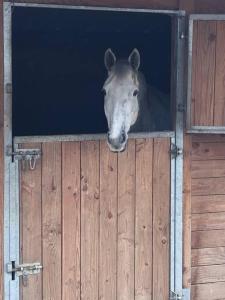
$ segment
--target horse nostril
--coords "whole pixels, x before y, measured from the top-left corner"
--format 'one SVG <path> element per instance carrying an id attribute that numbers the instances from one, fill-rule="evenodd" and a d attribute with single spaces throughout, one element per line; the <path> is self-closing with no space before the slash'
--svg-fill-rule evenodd
<path id="1" fill-rule="evenodd" d="M 123 144 L 126 140 L 126 135 L 124 131 L 121 135 L 120 140 L 121 144 Z"/>

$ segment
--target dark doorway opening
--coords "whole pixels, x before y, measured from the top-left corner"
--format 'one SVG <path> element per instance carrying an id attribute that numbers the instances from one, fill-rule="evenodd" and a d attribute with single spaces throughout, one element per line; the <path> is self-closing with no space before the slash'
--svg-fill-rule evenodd
<path id="1" fill-rule="evenodd" d="M 170 96 L 171 74 L 171 17 L 164 14 L 158 14 L 138 12 L 124 12 L 52 8 L 14 7 L 12 15 L 12 64 L 13 86 L 13 136 L 54 135 L 107 133 L 107 124 L 104 112 L 102 87 L 107 75 L 104 65 L 104 53 L 107 48 L 111 48 L 118 57 L 128 57 L 133 48 L 137 48 L 141 55 L 141 70 L 144 74 L 148 83 L 164 93 Z M 158 131 L 171 130 L 171 97 L 169 96 L 165 102 L 166 110 L 165 122 L 154 130 Z"/>

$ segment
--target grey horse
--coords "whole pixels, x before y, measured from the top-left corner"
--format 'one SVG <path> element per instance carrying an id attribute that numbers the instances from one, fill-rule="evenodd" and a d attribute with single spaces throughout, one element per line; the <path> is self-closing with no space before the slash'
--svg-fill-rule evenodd
<path id="1" fill-rule="evenodd" d="M 104 97 L 104 109 L 108 124 L 108 144 L 111 151 L 120 152 L 125 149 L 128 138 L 128 131 L 137 132 L 161 131 L 169 128 L 170 126 L 169 100 L 167 96 L 152 87 L 147 85 L 144 75 L 139 71 L 140 63 L 140 55 L 138 50 L 134 49 L 128 58 L 117 60 L 115 55 L 110 48 L 105 53 L 104 62 L 108 73 L 108 77 L 105 82 L 103 87 Z"/>

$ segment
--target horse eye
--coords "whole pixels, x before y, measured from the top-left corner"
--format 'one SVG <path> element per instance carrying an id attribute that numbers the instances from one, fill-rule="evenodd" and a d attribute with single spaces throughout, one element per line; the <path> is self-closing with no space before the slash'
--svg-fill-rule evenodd
<path id="1" fill-rule="evenodd" d="M 102 90 L 104 97 L 106 94 L 106 90 L 104 89 L 102 89 Z"/>
<path id="2" fill-rule="evenodd" d="M 139 91 L 137 90 L 135 90 L 133 94 L 134 97 L 138 95 Z"/>

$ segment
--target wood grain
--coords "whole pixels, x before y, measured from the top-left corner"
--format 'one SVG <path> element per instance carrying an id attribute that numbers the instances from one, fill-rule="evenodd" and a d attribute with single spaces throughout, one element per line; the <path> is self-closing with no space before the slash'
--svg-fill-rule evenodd
<path id="1" fill-rule="evenodd" d="M 43 243 L 43 269 L 44 267 L 43 276 L 43 299 L 48 299 L 61 300 L 61 143 L 43 143 L 42 148 L 43 153 L 42 164 L 42 215 L 43 237 L 42 235 Z"/>
<path id="2" fill-rule="evenodd" d="M 216 62 L 215 83 L 215 98 L 214 119 L 214 125 L 217 126 L 225 126 L 225 72 L 225 44 L 224 40 L 225 32 L 225 21 L 217 21 L 217 30 L 216 51 Z"/>
<path id="3" fill-rule="evenodd" d="M 207 196 L 192 196 L 192 202 L 191 207 L 192 213 L 199 213 L 218 212 L 225 212 L 225 195 L 209 195 L 211 196 L 205 195 Z"/>
<path id="4" fill-rule="evenodd" d="M 225 246 L 225 230 L 209 230 L 205 231 L 200 231 L 192 232 L 191 239 L 192 237 L 191 246 L 192 244 L 192 249 L 199 248 L 207 248 Z"/>
<path id="5" fill-rule="evenodd" d="M 221 142 L 220 143 L 216 143 L 212 142 L 206 143 L 193 142 L 192 147 L 192 160 L 216 160 L 218 159 L 221 160 L 225 159 L 225 143 Z"/>
<path id="6" fill-rule="evenodd" d="M 36 164 L 35 170 L 32 170 L 20 168 L 20 188 L 21 186 L 20 195 L 20 230 L 21 236 L 20 240 L 21 246 L 21 253 L 20 257 L 22 263 L 26 263 L 39 262 L 42 264 L 42 211 L 41 184 L 41 160 L 38 160 Z M 28 280 L 28 284 L 25 288 L 22 284 L 21 286 L 21 295 L 23 300 L 28 300 L 33 299 L 42 300 L 42 272 L 39 274 L 34 276 L 30 276 Z M 37 148 L 41 149 L 41 144 L 23 144 L 22 147 L 26 149 L 33 148 Z"/>
<path id="7" fill-rule="evenodd" d="M 193 161 L 191 167 L 191 177 L 194 178 L 201 178 L 220 177 L 225 177 L 225 160 L 212 160 L 206 161 L 208 160 L 204 161 Z"/>
<path id="8" fill-rule="evenodd" d="M 204 142 L 208 143 L 209 142 L 214 143 L 218 143 L 225 142 L 225 135 L 223 134 L 193 134 L 192 136 L 192 140 L 195 144 L 195 142 L 200 143 L 206 143 Z"/>
<path id="9" fill-rule="evenodd" d="M 198 90 L 197 84 L 198 71 L 197 67 L 198 57 L 198 22 L 194 21 L 193 24 L 193 36 L 192 45 L 193 43 L 192 52 L 192 68 L 191 87 L 192 91 L 191 104 L 191 124 L 188 125 L 193 126 L 191 125 L 196 124 L 196 119 L 195 121 L 196 116 L 195 111 L 196 95 Z"/>
<path id="10" fill-rule="evenodd" d="M 198 13 L 225 13 L 225 2 L 220 0 L 212 0 L 214 1 L 208 0 L 195 0 L 195 12 Z"/>
<path id="11" fill-rule="evenodd" d="M 152 160 L 153 156 L 153 139 L 143 140 L 145 139 L 136 140 L 136 210 L 135 233 L 135 300 L 152 300 L 152 208 L 152 168 L 153 164 Z"/>
<path id="12" fill-rule="evenodd" d="M 214 265 L 210 266 L 206 266 L 192 267 L 192 284 L 207 283 L 218 282 L 225 281 L 225 265 Z"/>
<path id="13" fill-rule="evenodd" d="M 178 9 L 179 7 L 179 0 L 138 0 L 140 1 L 132 0 L 31 0 L 27 1 L 29 0 L 22 1 L 24 0 L 18 0 L 18 2 L 27 2 L 31 3 L 34 2 L 36 3 L 51 4 L 76 5 L 99 6 L 118 7 L 139 8 L 160 9 Z"/>
<path id="14" fill-rule="evenodd" d="M 191 186 L 193 196 L 202 195 L 212 195 L 225 194 L 225 179 L 220 177 L 218 178 L 208 178 L 192 179 L 192 188 Z"/>
<path id="15" fill-rule="evenodd" d="M 216 300 L 221 299 L 219 300 L 224 300 L 225 290 L 225 282 L 215 282 L 217 283 L 212 283 L 202 284 L 192 285 L 191 292 L 191 299 L 194 300 Z"/>
<path id="16" fill-rule="evenodd" d="M 163 138 L 154 138 L 153 171 L 153 299 L 160 299 L 165 300 L 169 298 L 169 243 L 170 235 L 169 231 L 170 225 L 170 216 L 169 212 L 170 202 L 170 157 L 169 153 L 170 145 L 170 140 Z"/>
<path id="17" fill-rule="evenodd" d="M 186 288 L 190 288 L 191 280 L 191 156 L 190 156 L 192 140 L 190 135 L 185 135 L 184 138 L 184 166 L 183 199 L 183 287 Z"/>
<path id="18" fill-rule="evenodd" d="M 225 247 L 218 247 L 214 248 L 196 249 L 194 249 L 192 251 L 192 266 L 210 265 L 214 265 L 225 264 Z"/>
<path id="19" fill-rule="evenodd" d="M 129 140 L 126 150 L 118 155 L 118 238 L 117 271 L 117 299 L 120 300 L 134 300 L 134 237 L 135 233 L 134 231 L 135 209 L 135 140 Z"/>
<path id="20" fill-rule="evenodd" d="M 194 103 L 194 116 L 191 118 L 195 121 L 192 125 L 198 126 L 202 126 L 206 125 L 209 126 L 214 124 L 214 92 L 215 88 L 214 84 L 215 78 L 215 66 L 216 44 L 216 21 L 196 21 L 194 26 L 197 26 L 197 40 L 196 44 L 193 44 L 193 53 L 195 53 L 195 46 L 197 52 L 195 61 L 195 65 L 192 66 L 192 69 L 195 74 L 194 77 L 197 82 L 198 83 L 193 85 L 192 96 Z"/>
<path id="21" fill-rule="evenodd" d="M 98 273 L 99 263 L 99 142 L 96 141 L 81 142 L 81 217 L 81 300 L 87 300 L 98 299 L 99 271 Z"/>
<path id="22" fill-rule="evenodd" d="M 197 214 L 193 214 L 192 217 L 192 231 L 203 230 L 201 231 L 208 230 L 212 230 L 225 229 L 225 212 L 220 212 L 216 213 L 211 213 Z"/>
<path id="23" fill-rule="evenodd" d="M 106 142 L 104 141 L 100 141 L 100 236 L 99 259 L 99 299 L 103 299 L 112 300 L 116 299 L 117 271 L 117 179 L 117 154 L 111 152 Z"/>
<path id="24" fill-rule="evenodd" d="M 62 299 L 67 299 L 80 300 L 80 228 L 80 142 L 64 142 L 62 145 Z"/>

